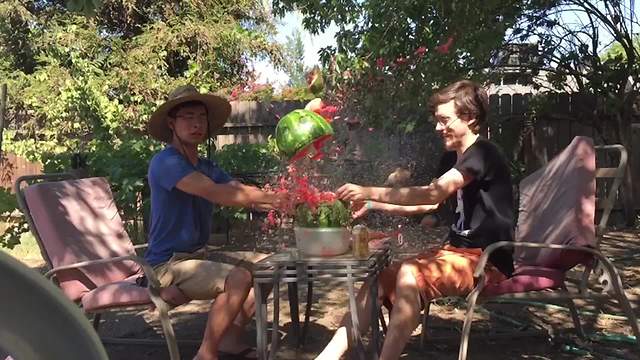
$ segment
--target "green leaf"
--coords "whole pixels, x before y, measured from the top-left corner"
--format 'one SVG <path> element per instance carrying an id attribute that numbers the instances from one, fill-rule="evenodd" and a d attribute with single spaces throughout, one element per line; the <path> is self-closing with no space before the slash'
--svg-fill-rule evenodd
<path id="1" fill-rule="evenodd" d="M 296 226 L 303 227 L 314 227 L 327 228 L 344 227 L 348 225 L 351 219 L 351 213 L 342 201 L 338 200 L 330 203 L 322 203 L 314 210 L 310 208 L 307 204 L 301 204 L 296 208 L 295 221 Z"/>

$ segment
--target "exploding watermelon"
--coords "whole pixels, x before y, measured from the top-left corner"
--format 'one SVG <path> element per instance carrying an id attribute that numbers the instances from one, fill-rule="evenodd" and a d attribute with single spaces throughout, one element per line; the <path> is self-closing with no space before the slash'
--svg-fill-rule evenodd
<path id="1" fill-rule="evenodd" d="M 333 129 L 329 123 L 320 115 L 312 111 L 299 109 L 291 112 L 286 115 L 278 122 L 275 133 L 276 143 L 279 152 L 293 161 L 305 156 L 313 146 L 318 152 L 325 141 L 331 137 L 334 133 Z"/>
<path id="2" fill-rule="evenodd" d="M 330 124 L 338 111 L 338 108 L 324 101 L 320 98 L 314 98 L 305 106 L 305 110 L 309 110 L 314 112 L 324 117 Z"/>

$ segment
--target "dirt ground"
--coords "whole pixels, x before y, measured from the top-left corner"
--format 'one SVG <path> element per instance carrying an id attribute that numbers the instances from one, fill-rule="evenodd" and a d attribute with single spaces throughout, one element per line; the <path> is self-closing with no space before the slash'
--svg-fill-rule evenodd
<path id="1" fill-rule="evenodd" d="M 640 350 L 623 341 L 583 341 L 577 338 L 572 331 L 573 326 L 567 310 L 557 306 L 546 307 L 538 303 L 524 304 L 485 304 L 476 312 L 468 359 L 640 359 Z M 290 332 L 290 321 L 286 287 L 281 285 L 280 320 L 281 346 L 277 354 L 276 359 L 312 359 L 329 340 L 347 306 L 346 287 L 336 281 L 315 285 L 309 335 L 301 349 L 294 346 L 296 336 Z M 429 320 L 428 341 L 423 350 L 420 345 L 420 327 L 415 331 L 402 359 L 456 359 L 461 325 L 465 310 L 465 303 L 462 299 L 444 298 L 432 305 Z M 640 317 L 640 231 L 609 231 L 602 244 L 603 252 L 613 260 L 622 275 L 626 292 L 636 312 Z M 135 313 L 103 316 L 100 335 L 124 338 L 159 339 L 161 333 L 156 314 L 150 310 Z M 171 316 L 178 339 L 186 339 L 181 346 L 182 359 L 192 359 L 204 328 L 209 302 L 195 301 L 172 310 Z M 617 305 L 611 303 L 580 303 L 581 319 L 588 333 L 632 335 Z M 165 345 L 128 345 L 104 344 L 112 360 L 146 359 L 169 359 Z M 408 228 L 404 233 L 407 245 L 398 251 L 408 251 L 437 243 L 443 233 L 442 229 L 425 234 L 412 233 Z M 246 234 L 235 233 L 231 242 L 222 245 L 225 250 L 236 249 Z M 255 324 L 251 323 L 247 330 L 247 339 L 255 345 Z M 34 260 L 25 260 L 31 267 L 42 268 L 42 263 Z M 301 304 L 306 295 L 306 287 L 300 285 Z M 269 322 L 274 310 L 269 307 Z"/>

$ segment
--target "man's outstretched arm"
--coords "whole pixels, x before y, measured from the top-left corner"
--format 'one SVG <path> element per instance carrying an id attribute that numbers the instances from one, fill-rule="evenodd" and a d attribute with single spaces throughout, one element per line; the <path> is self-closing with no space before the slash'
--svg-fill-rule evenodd
<path id="1" fill-rule="evenodd" d="M 412 187 L 396 188 L 372 187 L 364 187 L 353 184 L 344 184 L 337 192 L 338 196 L 345 200 L 357 201 L 360 200 L 371 200 L 385 203 L 401 205 L 435 205 L 442 202 L 455 192 L 473 180 L 472 176 L 465 175 L 456 169 L 452 168 L 440 177 L 431 182 L 429 185 Z"/>
<path id="2" fill-rule="evenodd" d="M 224 184 L 219 184 L 214 182 L 210 178 L 199 172 L 193 172 L 179 180 L 175 187 L 187 193 L 201 197 L 210 201 L 210 202 L 225 206 L 244 207 L 268 208 L 277 204 L 282 201 L 282 197 L 274 193 L 266 192 L 256 187 L 248 186 L 236 181 Z"/>

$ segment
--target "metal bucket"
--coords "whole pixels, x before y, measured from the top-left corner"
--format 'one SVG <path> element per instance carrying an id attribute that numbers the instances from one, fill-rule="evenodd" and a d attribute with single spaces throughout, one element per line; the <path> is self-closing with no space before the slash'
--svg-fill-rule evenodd
<path id="1" fill-rule="evenodd" d="M 297 250 L 301 253 L 310 256 L 334 256 L 343 254 L 349 251 L 351 240 L 351 234 L 347 228 L 314 228 L 294 227 Z"/>

